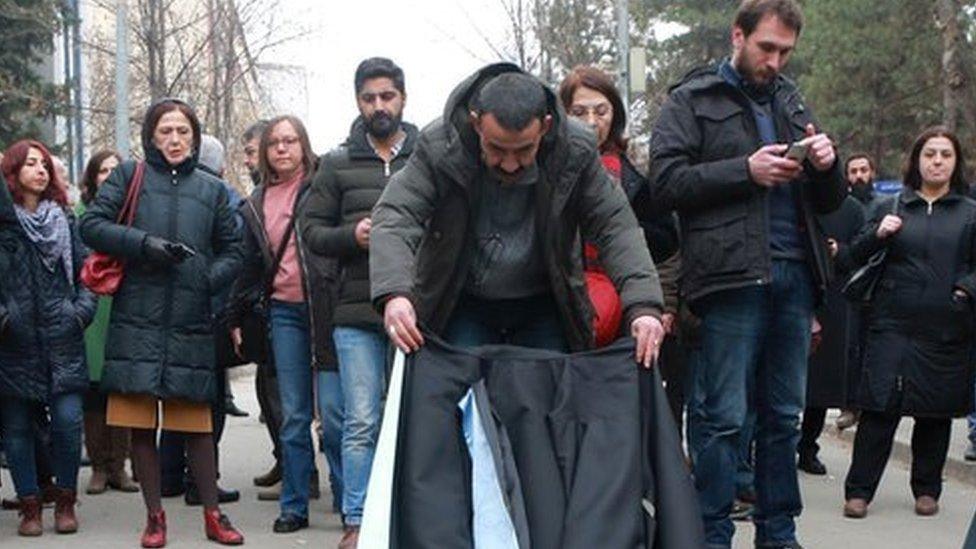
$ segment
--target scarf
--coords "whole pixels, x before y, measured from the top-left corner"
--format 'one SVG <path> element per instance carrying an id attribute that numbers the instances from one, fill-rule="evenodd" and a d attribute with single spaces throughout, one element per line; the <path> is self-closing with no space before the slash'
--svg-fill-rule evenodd
<path id="1" fill-rule="evenodd" d="M 34 244 L 38 251 L 43 265 L 50 272 L 55 272 L 59 262 L 63 264 L 69 285 L 73 288 L 73 265 L 70 228 L 67 217 L 63 209 L 53 201 L 44 200 L 39 203 L 37 210 L 33 214 L 19 205 L 15 205 L 15 209 L 18 220 L 30 241 Z"/>

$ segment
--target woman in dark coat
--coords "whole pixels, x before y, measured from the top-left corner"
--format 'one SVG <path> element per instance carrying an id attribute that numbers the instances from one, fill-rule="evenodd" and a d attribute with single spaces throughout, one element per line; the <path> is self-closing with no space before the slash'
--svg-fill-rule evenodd
<path id="1" fill-rule="evenodd" d="M 853 266 L 849 246 L 864 224 L 864 211 L 859 201 L 849 194 L 838 210 L 819 219 L 823 233 L 828 240 L 828 248 L 831 254 L 834 279 L 828 288 L 823 302 L 815 314 L 821 328 L 815 339 L 819 342 L 812 351 L 808 365 L 807 394 L 800 439 L 798 446 L 798 468 L 808 473 L 818 475 L 826 474 L 826 468 L 817 456 L 819 449 L 816 441 L 822 431 L 827 409 L 847 407 L 848 399 L 848 371 L 852 346 L 856 333 L 856 319 L 854 307 L 840 292 Z"/>
<path id="2" fill-rule="evenodd" d="M 864 517 L 888 460 L 895 432 L 902 416 L 914 416 L 911 486 L 917 515 L 937 514 L 952 418 L 966 415 L 973 407 L 973 311 L 976 283 L 976 202 L 966 196 L 965 165 L 957 137 L 939 126 L 923 132 L 914 143 L 907 161 L 903 192 L 883 205 L 852 246 L 852 257 L 862 265 L 875 252 L 887 246 L 887 258 L 868 315 L 863 369 L 858 398 L 862 413 L 855 440 L 852 463 L 846 479 L 844 515 L 854 518 Z"/>
<path id="3" fill-rule="evenodd" d="M 196 115 L 188 105 L 175 99 L 164 99 L 149 108 L 141 131 L 146 167 L 132 227 L 116 222 L 137 167 L 132 161 L 121 164 L 103 185 L 81 221 L 82 237 L 94 249 L 125 260 L 125 276 L 113 300 L 101 386 L 108 393 L 107 424 L 132 428 L 132 453 L 148 512 L 148 522 L 141 542 L 145 548 L 165 545 L 166 525 L 160 498 L 160 473 L 156 437 L 157 428 L 186 432 L 187 455 L 204 507 L 206 537 L 224 544 L 241 544 L 244 538 L 219 511 L 210 403 L 215 398 L 216 378 L 211 299 L 215 292 L 231 283 L 240 268 L 240 252 L 235 217 L 229 205 L 227 191 L 219 179 L 196 167 L 201 133 Z M 164 412 L 158 418 L 159 402 Z"/>
<path id="4" fill-rule="evenodd" d="M 56 528 L 59 533 L 74 533 L 79 526 L 74 512 L 81 445 L 83 395 L 88 383 L 82 332 L 94 315 L 94 296 L 80 284 L 79 273 L 86 254 L 77 232 L 74 216 L 68 208 L 65 185 L 58 177 L 47 149 L 37 141 L 20 141 L 11 146 L 4 154 L 1 166 L 5 182 L 13 198 L 15 212 L 20 225 L 17 260 L 11 262 L 0 283 L 0 415 L 4 448 L 21 506 L 20 536 L 37 536 L 42 534 L 41 511 L 35 457 L 34 415 L 39 407 L 48 406 L 51 418 L 52 463 L 56 478 L 57 495 L 55 512 Z"/>

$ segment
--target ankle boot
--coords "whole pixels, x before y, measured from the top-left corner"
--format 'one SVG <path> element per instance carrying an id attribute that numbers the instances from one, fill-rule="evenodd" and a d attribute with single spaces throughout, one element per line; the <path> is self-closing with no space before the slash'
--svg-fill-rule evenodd
<path id="1" fill-rule="evenodd" d="M 21 521 L 18 530 L 19 536 L 35 537 L 41 535 L 43 531 L 41 511 L 42 513 L 42 506 L 41 499 L 36 495 L 23 498 L 20 498 L 20 504 L 19 513 L 21 517 Z"/>
<path id="2" fill-rule="evenodd" d="M 77 499 L 76 490 L 58 488 L 55 504 L 55 522 L 57 534 L 69 534 L 77 532 L 78 528 L 78 521 L 75 514 L 75 506 Z"/>
<path id="3" fill-rule="evenodd" d="M 207 538 L 222 545 L 242 545 L 244 542 L 244 537 L 231 523 L 226 515 L 222 514 L 218 508 L 204 510 L 205 533 Z"/>
<path id="4" fill-rule="evenodd" d="M 154 513 L 150 512 L 147 517 L 147 524 L 141 538 L 141 547 L 149 549 L 157 549 L 166 546 L 166 516 L 164 510 L 160 510 Z"/>

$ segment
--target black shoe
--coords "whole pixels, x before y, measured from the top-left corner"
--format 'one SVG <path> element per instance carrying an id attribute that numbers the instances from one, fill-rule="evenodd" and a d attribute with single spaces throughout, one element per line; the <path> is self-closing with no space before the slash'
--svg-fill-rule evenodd
<path id="1" fill-rule="evenodd" d="M 240 492 L 237 490 L 228 490 L 218 487 L 218 502 L 222 504 L 237 502 L 240 498 Z M 202 505 L 202 500 L 195 485 L 188 487 L 184 496 L 184 503 L 189 506 L 197 506 Z"/>
<path id="2" fill-rule="evenodd" d="M 281 481 L 282 475 L 280 464 L 276 463 L 272 469 L 266 473 L 253 479 L 254 485 L 260 487 L 269 487 L 274 485 Z"/>
<path id="3" fill-rule="evenodd" d="M 812 475 L 821 476 L 826 475 L 827 471 L 825 466 L 816 455 L 801 455 L 798 461 L 798 469 Z"/>
<path id="4" fill-rule="evenodd" d="M 291 533 L 309 527 L 308 518 L 290 514 L 284 514 L 276 519 L 273 526 L 273 533 Z"/>
<path id="5" fill-rule="evenodd" d="M 804 549 L 796 540 L 791 542 L 776 542 L 756 543 L 755 546 L 756 549 Z"/>
<path id="6" fill-rule="evenodd" d="M 249 412 L 243 410 L 238 407 L 232 398 L 228 398 L 225 403 L 225 410 L 226 414 L 235 417 L 249 417 Z"/>

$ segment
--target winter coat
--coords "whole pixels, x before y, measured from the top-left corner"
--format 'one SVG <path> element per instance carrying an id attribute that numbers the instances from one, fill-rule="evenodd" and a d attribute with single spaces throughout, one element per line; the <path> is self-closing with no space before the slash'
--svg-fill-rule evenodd
<path id="1" fill-rule="evenodd" d="M 78 235 L 77 225 L 73 214 L 66 212 L 69 217 L 72 244 L 73 284 L 69 282 L 62 263 L 52 272 L 47 270 L 36 247 L 22 230 L 17 231 L 19 238 L 17 255 L 0 282 L 0 398 L 10 397 L 46 403 L 51 396 L 84 391 L 89 387 L 88 371 L 85 364 L 84 329 L 91 321 L 95 311 L 95 297 L 80 282 L 79 275 L 87 252 Z"/>
<path id="2" fill-rule="evenodd" d="M 337 297 L 333 321 L 337 325 L 382 329 L 382 320 L 373 307 L 370 299 L 369 276 L 369 252 L 358 245 L 355 238 L 355 228 L 362 219 L 368 217 L 391 177 L 406 164 L 415 144 L 418 131 L 413 125 L 402 124 L 407 136 L 396 156 L 387 164 L 377 155 L 368 141 L 365 123 L 361 117 L 354 122 L 349 136 L 343 145 L 321 157 L 318 170 L 302 212 L 303 237 L 310 250 L 317 254 L 337 258 L 339 271 Z"/>
<path id="3" fill-rule="evenodd" d="M 81 222 L 82 237 L 91 248 L 125 260 L 125 277 L 113 300 L 101 387 L 107 392 L 146 394 L 160 398 L 210 402 L 216 396 L 215 353 L 211 299 L 215 293 L 232 282 L 240 268 L 239 237 L 225 187 L 218 178 L 197 167 L 197 152 L 177 166 L 170 166 L 152 142 L 152 129 L 146 120 L 143 126 L 142 142 L 146 157 L 146 169 L 133 226 L 127 227 L 116 222 L 135 168 L 135 162 L 124 162 L 103 184 Z M 165 267 L 154 266 L 145 257 L 143 242 L 150 235 L 185 244 L 196 251 L 195 255 L 176 265 Z"/>
<path id="4" fill-rule="evenodd" d="M 822 327 L 821 341 L 815 353 L 810 357 L 807 384 L 807 406 L 811 408 L 845 407 L 849 401 L 848 369 L 855 366 L 850 359 L 857 343 L 857 308 L 842 295 L 841 289 L 855 266 L 850 257 L 850 244 L 863 228 L 865 219 L 863 207 L 854 197 L 848 196 L 837 211 L 820 218 L 825 237 L 838 241 L 839 251 L 831 263 L 834 274 L 833 280 L 829 286 L 825 298 L 815 313 Z"/>
<path id="5" fill-rule="evenodd" d="M 484 82 L 501 73 L 522 72 L 517 66 L 503 63 L 487 66 L 460 84 L 449 98 L 443 116 L 423 130 L 407 166 L 392 178 L 374 209 L 370 248 L 371 297 L 378 309 L 392 296 L 405 296 L 413 303 L 420 321 L 435 333 L 442 333 L 463 290 L 470 263 L 469 229 L 479 203 L 481 159 L 479 142 L 469 120 L 469 101 Z M 537 233 L 550 285 L 570 348 L 577 350 L 593 347 L 592 311 L 583 277 L 580 236 L 600 249 L 602 263 L 620 293 L 626 326 L 637 316 L 648 314 L 659 316 L 663 306 L 660 285 L 642 233 L 622 189 L 611 181 L 599 158 L 592 132 L 566 117 L 554 93 L 546 89 L 553 125 L 543 139 L 537 158 L 540 176 L 536 188 L 535 210 Z"/>
<path id="6" fill-rule="evenodd" d="M 319 370 L 338 370 L 337 359 L 332 335 L 333 327 L 332 316 L 336 299 L 336 259 L 310 252 L 302 235 L 302 212 L 308 199 L 310 183 L 305 180 L 299 190 L 292 214 L 298 224 L 294 230 L 306 301 L 309 305 L 309 318 L 311 353 L 314 367 Z M 228 310 L 230 326 L 240 326 L 243 313 L 260 300 L 269 298 L 266 294 L 275 274 L 272 270 L 272 265 L 279 242 L 269 242 L 265 226 L 264 209 L 264 194 L 266 187 L 261 186 L 256 187 L 251 196 L 242 203 L 240 211 L 244 221 L 243 240 L 243 269 L 232 290 Z"/>
<path id="7" fill-rule="evenodd" d="M 879 208 L 852 246 L 852 258 L 862 265 L 876 251 L 888 244 L 885 265 L 868 312 L 866 338 L 858 402 L 862 409 L 916 416 L 951 417 L 966 415 L 973 407 L 973 305 L 976 301 L 976 201 L 952 191 L 930 205 L 913 191 L 907 189 L 896 197 L 888 198 L 884 207 Z M 897 233 L 883 240 L 875 235 L 882 218 L 892 211 L 892 200 L 900 200 L 898 214 L 903 225 Z M 954 298 L 954 289 L 964 290 L 970 297 L 964 300 Z"/>
<path id="8" fill-rule="evenodd" d="M 748 157 L 762 145 L 748 98 L 724 79 L 715 67 L 694 70 L 672 89 L 652 134 L 651 147 L 651 190 L 664 206 L 677 209 L 680 219 L 682 254 L 682 296 L 694 305 L 695 301 L 716 291 L 769 284 L 771 264 L 768 190 L 752 181 L 748 168 Z M 797 197 L 797 211 L 806 239 L 808 257 L 821 297 L 829 281 L 828 252 L 815 216 L 835 211 L 844 199 L 847 187 L 839 161 L 831 170 L 820 173 L 807 162 L 802 173 L 793 183 Z M 785 141 L 793 142 L 805 138 L 805 127 L 811 123 L 819 127 L 793 82 L 780 75 L 775 82 L 774 101 L 777 133 Z"/>

